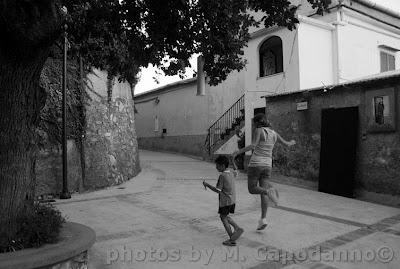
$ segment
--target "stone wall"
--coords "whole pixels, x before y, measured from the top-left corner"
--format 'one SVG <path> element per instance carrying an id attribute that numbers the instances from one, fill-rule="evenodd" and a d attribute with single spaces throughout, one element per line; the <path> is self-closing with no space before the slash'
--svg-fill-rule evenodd
<path id="1" fill-rule="evenodd" d="M 62 151 L 61 146 L 54 146 L 48 145 L 39 151 L 36 163 L 36 196 L 45 195 L 58 195 L 62 190 Z M 74 140 L 67 140 L 67 152 L 68 160 L 67 164 L 68 168 L 68 190 L 74 192 L 82 189 L 82 173 L 80 159 L 80 153 Z"/>
<path id="2" fill-rule="evenodd" d="M 40 269 L 87 269 L 88 267 L 88 256 L 87 251 L 85 251 L 80 254 L 65 261 L 58 263 L 57 264 L 45 267 L 41 267 Z"/>
<path id="3" fill-rule="evenodd" d="M 359 133 L 357 149 L 356 174 L 356 188 L 374 192 L 395 195 L 400 195 L 400 135 L 399 130 L 400 124 L 399 109 L 398 111 L 400 97 L 398 81 L 392 80 L 390 81 L 376 82 L 339 88 L 331 91 L 325 92 L 321 90 L 271 97 L 266 100 L 266 112 L 272 124 L 273 128 L 287 140 L 294 139 L 298 143 L 294 148 L 288 148 L 278 144 L 274 151 L 274 169 L 285 175 L 301 178 L 313 181 L 318 181 L 319 171 L 319 162 L 321 139 L 321 109 L 357 106 L 359 110 Z M 369 132 L 368 127 L 368 111 L 369 101 L 367 97 L 369 92 L 378 92 L 389 87 L 394 89 L 393 103 L 397 128 L 388 132 Z M 298 111 L 296 103 L 308 99 L 308 110 Z"/>
<path id="4" fill-rule="evenodd" d="M 119 184 L 137 175 L 140 171 L 140 167 L 134 120 L 134 110 L 131 102 L 123 98 L 117 98 L 109 104 L 103 100 L 92 100 L 90 104 L 87 108 L 86 116 L 87 122 L 87 129 L 85 143 L 86 176 L 84 184 L 84 188 L 97 188 Z"/>
<path id="5" fill-rule="evenodd" d="M 119 184 L 137 175 L 140 171 L 140 166 L 138 152 L 138 148 L 134 123 L 134 112 L 132 102 L 123 98 L 116 98 L 109 104 L 105 101 L 93 99 L 89 103 L 86 108 L 86 117 L 87 125 L 86 136 L 84 140 L 85 170 L 85 179 L 82 180 L 81 154 L 79 148 L 74 140 L 68 140 L 68 188 L 70 192 L 99 188 Z M 36 163 L 36 195 L 58 195 L 62 189 L 62 153 L 61 146 L 52 146 L 48 145 L 39 152 L 38 159 Z"/>

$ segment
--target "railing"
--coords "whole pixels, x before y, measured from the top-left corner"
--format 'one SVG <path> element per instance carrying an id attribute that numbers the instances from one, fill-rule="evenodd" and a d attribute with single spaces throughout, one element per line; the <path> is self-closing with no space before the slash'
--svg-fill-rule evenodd
<path id="1" fill-rule="evenodd" d="M 209 127 L 208 132 L 206 143 L 207 148 L 209 154 L 211 154 L 211 150 L 218 142 L 229 136 L 231 132 L 235 132 L 236 127 L 239 126 L 244 119 L 244 95 L 242 95 L 224 114 Z"/>

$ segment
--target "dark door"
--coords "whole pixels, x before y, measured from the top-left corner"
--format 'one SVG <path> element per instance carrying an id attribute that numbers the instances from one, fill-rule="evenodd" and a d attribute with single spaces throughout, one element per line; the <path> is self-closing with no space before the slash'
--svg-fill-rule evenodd
<path id="1" fill-rule="evenodd" d="M 353 197 L 354 184 L 355 178 L 356 158 L 356 154 L 358 134 L 358 107 L 350 107 L 346 108 L 328 109 L 322 110 L 321 121 L 321 143 L 320 160 L 319 183 L 319 191 L 347 197 Z"/>

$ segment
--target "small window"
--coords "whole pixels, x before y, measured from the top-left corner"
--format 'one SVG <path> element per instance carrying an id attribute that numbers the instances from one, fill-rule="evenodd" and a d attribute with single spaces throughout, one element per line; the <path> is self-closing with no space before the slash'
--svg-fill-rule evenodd
<path id="1" fill-rule="evenodd" d="M 154 131 L 157 132 L 159 131 L 159 123 L 158 116 L 155 116 L 154 121 Z"/>
<path id="2" fill-rule="evenodd" d="M 392 55 L 394 54 L 383 51 L 381 51 L 380 54 L 381 68 L 381 72 L 387 72 L 385 71 L 395 70 L 395 55 Z"/>
<path id="3" fill-rule="evenodd" d="M 274 36 L 264 41 L 260 48 L 259 52 L 260 72 L 260 77 L 264 77 L 278 73 L 283 72 L 283 63 L 282 44 L 282 40 L 278 36 Z"/>

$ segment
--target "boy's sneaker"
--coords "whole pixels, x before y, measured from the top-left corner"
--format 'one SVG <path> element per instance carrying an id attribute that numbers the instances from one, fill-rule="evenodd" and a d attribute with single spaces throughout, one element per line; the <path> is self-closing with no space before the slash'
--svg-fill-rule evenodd
<path id="1" fill-rule="evenodd" d="M 275 205 L 276 207 L 278 204 L 279 199 L 278 201 L 278 199 L 279 195 L 277 190 L 274 188 L 270 188 L 267 190 L 267 194 L 270 199 Z"/>
<path id="2" fill-rule="evenodd" d="M 260 219 L 258 225 L 257 230 L 262 230 L 266 228 L 267 226 L 267 221 L 264 217 L 263 219 Z"/>
<path id="3" fill-rule="evenodd" d="M 236 242 L 230 239 L 229 239 L 225 241 L 221 244 L 228 246 L 236 246 Z"/>
<path id="4" fill-rule="evenodd" d="M 230 239 L 233 241 L 235 241 L 243 234 L 244 230 L 242 228 L 238 228 L 232 235 Z"/>

